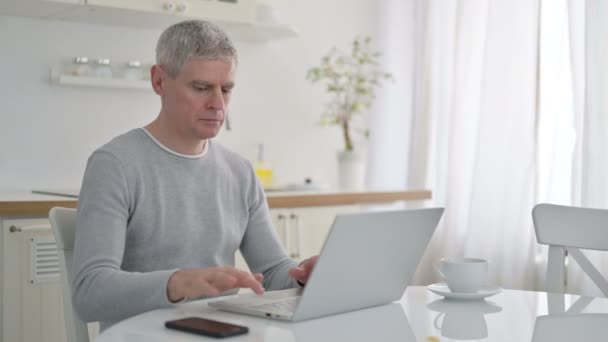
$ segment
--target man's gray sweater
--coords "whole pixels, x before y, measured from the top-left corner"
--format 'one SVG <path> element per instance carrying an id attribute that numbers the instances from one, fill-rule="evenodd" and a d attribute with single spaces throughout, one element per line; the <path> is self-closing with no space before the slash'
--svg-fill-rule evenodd
<path id="1" fill-rule="evenodd" d="M 205 153 L 199 156 L 185 156 L 172 152 L 155 140 L 144 129 L 134 129 L 114 139 L 93 153 L 88 162 L 79 199 L 74 251 L 72 288 L 74 307 L 84 321 L 101 321 L 102 329 L 116 322 L 145 311 L 170 306 L 166 290 L 168 279 L 179 268 L 203 268 L 234 264 L 235 253 L 239 248 L 252 271 L 264 274 L 264 287 L 269 290 L 289 288 L 298 286 L 287 274 L 287 269 L 296 265 L 286 254 L 272 226 L 265 195 L 249 162 L 218 144 L 208 139 Z"/>

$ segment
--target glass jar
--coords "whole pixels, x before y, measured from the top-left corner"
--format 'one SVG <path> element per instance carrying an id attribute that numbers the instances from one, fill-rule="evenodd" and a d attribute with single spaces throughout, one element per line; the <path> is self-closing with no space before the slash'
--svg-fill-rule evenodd
<path id="1" fill-rule="evenodd" d="M 133 60 L 128 62 L 127 61 L 124 77 L 129 80 L 140 80 L 143 78 L 142 67 L 141 61 Z"/>
<path id="2" fill-rule="evenodd" d="M 87 57 L 75 57 L 72 64 L 71 74 L 75 76 L 89 76 L 90 72 L 89 62 Z"/>
<path id="3" fill-rule="evenodd" d="M 141 69 L 142 69 L 142 79 L 145 80 L 150 80 L 151 74 L 150 76 L 152 65 L 153 67 L 153 63 L 147 63 L 143 65 Z"/>
<path id="4" fill-rule="evenodd" d="M 110 60 L 105 58 L 101 58 L 96 60 L 94 72 L 95 77 L 102 78 L 112 78 L 112 71 L 110 63 Z"/>

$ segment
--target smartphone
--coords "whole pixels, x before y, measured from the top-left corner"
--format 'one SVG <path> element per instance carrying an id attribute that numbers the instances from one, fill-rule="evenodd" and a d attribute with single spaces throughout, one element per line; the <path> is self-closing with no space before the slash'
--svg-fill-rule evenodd
<path id="1" fill-rule="evenodd" d="M 250 330 L 246 327 L 207 319 L 198 317 L 190 317 L 186 318 L 180 319 L 165 322 L 165 327 L 171 329 L 198 334 L 200 335 L 212 337 L 221 338 L 245 334 Z"/>

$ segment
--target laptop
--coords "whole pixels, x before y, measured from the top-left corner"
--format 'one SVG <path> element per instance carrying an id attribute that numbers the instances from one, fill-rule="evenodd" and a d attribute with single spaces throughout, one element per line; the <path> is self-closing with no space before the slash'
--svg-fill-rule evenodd
<path id="1" fill-rule="evenodd" d="M 246 294 L 233 298 L 209 303 L 210 306 L 221 310 L 295 322 L 389 303 L 400 299 L 409 283 L 443 213 L 443 208 L 389 211 L 337 215 L 323 246 L 319 259 L 305 287 L 278 291 L 268 291 L 264 295 Z"/>
<path id="2" fill-rule="evenodd" d="M 561 342 L 584 341 L 605 341 L 608 333 L 608 314 L 599 313 L 565 314 L 537 316 L 533 332 L 531 342 Z"/>

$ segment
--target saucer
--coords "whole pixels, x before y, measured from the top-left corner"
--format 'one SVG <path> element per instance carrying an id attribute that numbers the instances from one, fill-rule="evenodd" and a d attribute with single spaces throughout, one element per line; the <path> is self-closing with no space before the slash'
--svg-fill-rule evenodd
<path id="1" fill-rule="evenodd" d="M 448 287 L 445 283 L 437 283 L 426 286 L 428 290 L 434 293 L 442 296 L 448 299 L 469 300 L 478 300 L 498 294 L 502 291 L 502 287 L 489 287 L 482 289 L 477 292 L 473 293 L 463 293 L 451 292 Z"/>

